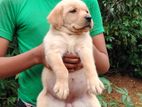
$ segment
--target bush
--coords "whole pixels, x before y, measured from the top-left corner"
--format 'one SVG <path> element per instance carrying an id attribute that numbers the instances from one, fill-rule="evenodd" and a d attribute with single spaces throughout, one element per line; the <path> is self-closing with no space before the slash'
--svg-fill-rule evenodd
<path id="1" fill-rule="evenodd" d="M 134 71 L 133 74 L 137 76 L 142 77 L 142 54 L 142 2 L 141 2 L 137 0 L 102 0 L 101 2 L 100 0 L 101 9 L 104 22 L 107 46 L 109 53 L 111 65 L 112 70 L 113 69 L 119 69 L 127 71 Z"/>
<path id="2" fill-rule="evenodd" d="M 17 98 L 17 83 L 14 78 L 8 78 L 10 79 L 0 80 L 0 107 L 15 107 L 15 103 Z"/>

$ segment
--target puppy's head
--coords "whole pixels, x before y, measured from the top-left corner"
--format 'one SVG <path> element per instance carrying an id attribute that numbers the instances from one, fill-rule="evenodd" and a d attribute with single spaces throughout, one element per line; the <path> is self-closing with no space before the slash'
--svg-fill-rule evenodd
<path id="1" fill-rule="evenodd" d="M 48 17 L 48 21 L 53 27 L 57 29 L 62 29 L 60 28 L 64 27 L 70 31 L 74 33 L 82 32 L 86 32 L 90 30 L 93 26 L 93 22 L 88 9 L 84 2 L 83 2 L 80 0 L 62 0 L 61 2 L 57 4 L 57 5 L 51 12 Z"/>

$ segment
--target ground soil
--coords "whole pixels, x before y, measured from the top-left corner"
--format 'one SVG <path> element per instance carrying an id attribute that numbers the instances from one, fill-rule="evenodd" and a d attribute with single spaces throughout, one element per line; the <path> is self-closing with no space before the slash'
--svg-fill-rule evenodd
<path id="1" fill-rule="evenodd" d="M 142 99 L 140 99 L 140 96 L 138 96 L 139 93 L 142 94 L 142 79 L 138 79 L 133 77 L 127 76 L 129 75 L 112 74 L 111 75 L 107 75 L 107 78 L 115 85 L 122 88 L 126 88 L 128 90 L 129 94 L 129 95 L 131 98 L 135 106 L 136 107 L 142 107 Z M 107 100 L 110 100 L 110 96 L 111 96 L 111 100 L 112 98 L 118 101 L 119 102 L 121 102 L 121 95 L 114 91 L 111 93 L 111 95 L 107 95 Z M 118 107 L 125 107 L 124 105 L 120 103 L 120 106 Z"/>

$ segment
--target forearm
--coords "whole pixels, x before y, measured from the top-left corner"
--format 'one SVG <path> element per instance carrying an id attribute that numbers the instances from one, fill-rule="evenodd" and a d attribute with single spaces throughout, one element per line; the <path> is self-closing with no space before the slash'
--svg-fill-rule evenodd
<path id="1" fill-rule="evenodd" d="M 107 72 L 110 66 L 109 64 L 109 60 L 108 55 L 102 52 L 100 52 L 94 45 L 94 55 L 96 67 L 99 74 L 103 74 Z"/>
<path id="2" fill-rule="evenodd" d="M 36 49 L 34 49 L 32 50 L 27 52 L 16 56 L 10 57 L 0 57 L 0 78 L 3 78 L 16 75 L 18 73 L 36 64 L 37 62 L 38 64 L 37 58 L 35 53 Z"/>

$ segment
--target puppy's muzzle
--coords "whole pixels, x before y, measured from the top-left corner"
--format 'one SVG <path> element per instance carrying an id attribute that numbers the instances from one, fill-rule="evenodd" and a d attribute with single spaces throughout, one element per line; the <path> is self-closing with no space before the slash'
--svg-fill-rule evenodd
<path id="1" fill-rule="evenodd" d="M 85 20 L 89 23 L 90 23 L 92 18 L 90 17 L 92 16 L 85 16 Z"/>

